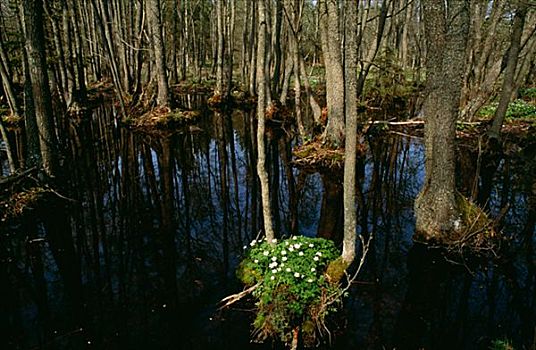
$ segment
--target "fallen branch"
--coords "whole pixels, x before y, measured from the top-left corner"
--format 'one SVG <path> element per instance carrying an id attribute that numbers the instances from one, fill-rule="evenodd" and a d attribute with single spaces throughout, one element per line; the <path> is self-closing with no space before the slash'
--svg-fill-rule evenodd
<path id="1" fill-rule="evenodd" d="M 12 175 L 8 177 L 1 179 L 0 180 L 0 186 L 7 185 L 16 182 L 20 179 L 25 177 L 29 174 L 37 170 L 37 167 L 33 167 L 31 168 L 26 170 L 20 173 Z"/>
<path id="2" fill-rule="evenodd" d="M 391 122 L 393 121 L 374 120 L 376 121 L 370 121 L 366 123 L 374 125 L 377 124 L 396 125 L 418 125 L 426 123 L 422 120 L 418 120 L 400 121 Z"/>
<path id="3" fill-rule="evenodd" d="M 219 310 L 223 309 L 231 305 L 240 300 L 246 296 L 250 294 L 257 288 L 260 286 L 261 282 L 259 282 L 254 285 L 246 289 L 239 293 L 233 294 L 224 298 L 219 302 L 222 303 L 226 303 L 220 307 Z"/>

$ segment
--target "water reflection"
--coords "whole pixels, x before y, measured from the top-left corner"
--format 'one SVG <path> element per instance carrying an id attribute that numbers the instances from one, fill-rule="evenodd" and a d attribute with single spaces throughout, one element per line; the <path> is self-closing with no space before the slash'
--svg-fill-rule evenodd
<path id="1" fill-rule="evenodd" d="M 262 224 L 256 169 L 255 118 L 253 113 L 237 111 L 221 113 L 206 111 L 200 124 L 167 137 L 132 132 L 115 124 L 113 106 L 103 105 L 86 117 L 71 121 L 68 140 L 69 154 L 66 164 L 66 194 L 75 201 L 57 201 L 47 207 L 28 213 L 22 221 L 1 227 L 0 266 L 4 297 L 0 299 L 0 339 L 10 348 L 182 348 L 187 349 L 270 348 L 270 345 L 249 344 L 250 311 L 239 308 L 218 313 L 214 305 L 221 297 L 240 288 L 232 276 L 244 245 L 256 236 Z M 438 254 L 413 243 L 413 202 L 423 179 L 423 147 L 418 139 L 397 136 L 370 139 L 367 155 L 358 163 L 358 189 L 359 233 L 376 237 L 363 275 L 352 291 L 343 320 L 333 327 L 334 348 L 487 348 L 492 339 L 508 337 L 520 348 L 532 344 L 536 314 L 534 257 L 536 204 L 534 179 L 535 159 L 528 155 L 492 163 L 484 161 L 477 182 L 468 175 L 476 173 L 474 155 L 464 154 L 469 159 L 460 163 L 461 187 L 473 192 L 476 183 L 477 197 L 494 215 L 504 211 L 503 227 L 514 243 L 505 257 L 482 268 L 453 265 Z M 325 236 L 340 242 L 342 233 L 341 180 L 332 174 L 313 174 L 291 167 L 291 137 L 285 132 L 273 129 L 268 138 L 268 160 L 275 226 L 280 235 L 300 234 Z M 203 97 L 183 96 L 181 102 L 187 108 L 202 108 Z"/>

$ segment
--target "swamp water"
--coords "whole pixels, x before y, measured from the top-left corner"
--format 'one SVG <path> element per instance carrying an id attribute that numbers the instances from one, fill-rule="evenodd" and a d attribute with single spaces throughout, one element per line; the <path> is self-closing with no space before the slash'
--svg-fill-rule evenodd
<path id="1" fill-rule="evenodd" d="M 261 226 L 260 189 L 256 181 L 255 129 L 251 126 L 253 114 L 239 111 L 221 114 L 205 110 L 202 122 L 170 137 L 135 133 L 115 123 L 113 106 L 106 105 L 97 108 L 89 117 L 71 121 L 66 146 L 70 153 L 64 165 L 71 201 L 66 207 L 38 209 L 28 212 L 18 224 L 0 227 L 0 247 L 2 294 L 0 301 L 0 349 L 261 349 L 282 348 L 282 344 L 250 344 L 253 303 L 242 302 L 224 311 L 217 310 L 218 300 L 241 289 L 233 274 L 246 244 L 256 237 Z M 413 202 L 422 184 L 424 155 L 421 139 L 388 134 L 370 140 L 367 154 L 358 167 L 358 232 L 375 237 L 364 269 L 345 301 L 344 309 L 331 322 L 331 344 L 320 344 L 321 348 L 354 349 L 488 349 L 493 340 L 510 340 L 518 350 L 534 347 L 536 318 L 535 227 L 536 195 L 534 185 L 535 157 L 521 152 L 517 158 L 506 157 L 495 164 L 481 161 L 481 176 L 477 179 L 478 199 L 495 216 L 507 208 L 501 222 L 503 233 L 511 239 L 507 248 L 494 261 L 448 261 L 439 252 L 412 241 L 414 229 Z M 292 168 L 289 135 L 283 130 L 273 130 L 266 148 L 276 233 L 285 234 L 321 235 L 339 241 L 342 234 L 342 187 L 336 175 L 307 172 Z M 459 187 L 472 188 L 477 155 L 459 146 Z M 48 239 L 47 229 L 65 232 L 73 237 L 75 250 Z M 201 103 L 198 98 L 190 97 L 183 104 Z M 62 254 L 61 264 L 55 257 Z"/>

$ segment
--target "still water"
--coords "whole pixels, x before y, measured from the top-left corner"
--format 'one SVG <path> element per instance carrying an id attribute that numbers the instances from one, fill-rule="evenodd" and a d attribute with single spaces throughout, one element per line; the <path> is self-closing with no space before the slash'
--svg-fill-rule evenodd
<path id="1" fill-rule="evenodd" d="M 70 119 L 64 144 L 67 205 L 50 205 L 28 211 L 22 220 L 0 227 L 0 278 L 3 287 L 0 302 L 0 349 L 263 349 L 282 348 L 282 344 L 255 344 L 249 342 L 254 306 L 246 301 L 224 311 L 217 309 L 218 300 L 241 289 L 233 274 L 244 245 L 257 236 L 261 226 L 260 191 L 256 175 L 256 142 L 253 113 L 240 111 L 217 113 L 205 109 L 201 123 L 168 136 L 134 132 L 117 124 L 113 105 L 102 105 L 85 117 Z M 488 349 L 492 340 L 509 339 L 517 349 L 528 349 L 535 344 L 536 304 L 535 239 L 535 156 L 519 150 L 501 159 L 486 160 L 462 145 L 459 146 L 458 187 L 467 191 L 478 189 L 477 199 L 493 215 L 505 213 L 499 223 L 505 236 L 511 238 L 499 257 L 487 260 L 463 259 L 448 261 L 438 251 L 413 242 L 413 202 L 422 184 L 424 155 L 420 138 L 389 134 L 369 139 L 367 155 L 358 164 L 358 198 L 359 234 L 375 236 L 363 273 L 352 288 L 343 312 L 331 321 L 331 343 L 320 344 L 321 348 L 354 349 Z M 297 170 L 292 164 L 290 133 L 275 128 L 269 132 L 267 154 L 275 227 L 280 236 L 295 234 L 326 236 L 339 242 L 342 234 L 342 188 L 340 175 Z M 189 96 L 181 102 L 186 106 L 203 108 L 202 98 Z M 473 178 L 479 163 L 481 177 Z"/>

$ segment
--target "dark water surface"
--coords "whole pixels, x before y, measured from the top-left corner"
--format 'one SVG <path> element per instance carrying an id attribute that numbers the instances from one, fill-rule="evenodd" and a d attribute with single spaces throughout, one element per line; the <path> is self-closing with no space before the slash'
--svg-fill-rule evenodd
<path id="1" fill-rule="evenodd" d="M 241 289 L 233 274 L 244 245 L 256 236 L 261 225 L 259 187 L 257 183 L 255 136 L 252 113 L 238 111 L 222 114 L 206 111 L 201 124 L 167 138 L 135 133 L 116 125 L 113 106 L 100 106 L 87 119 L 72 120 L 68 128 L 70 137 L 65 145 L 70 153 L 64 166 L 68 195 L 75 200 L 65 207 L 52 205 L 29 212 L 20 223 L 0 227 L 1 290 L 0 307 L 0 349 L 259 349 L 282 348 L 277 344 L 249 343 L 253 305 L 244 301 L 227 311 L 217 311 L 218 300 Z M 358 165 L 359 232 L 364 235 L 374 234 L 373 246 L 363 272 L 345 302 L 345 310 L 332 322 L 332 349 L 488 349 L 492 340 L 509 339 L 518 350 L 534 347 L 536 318 L 535 229 L 535 156 L 519 151 L 514 158 L 480 160 L 482 175 L 477 179 L 478 199 L 495 216 L 507 207 L 501 226 L 511 242 L 500 258 L 490 261 L 450 263 L 438 251 L 413 243 L 413 201 L 422 184 L 424 154 L 420 139 L 391 135 L 370 139 L 368 155 Z M 304 172 L 291 167 L 291 139 L 284 130 L 272 130 L 267 148 L 276 231 L 282 236 L 292 234 L 319 235 L 339 241 L 342 234 L 341 182 L 337 175 Z M 460 145 L 459 160 L 459 188 L 473 188 L 478 155 Z M 185 97 L 184 105 L 200 104 L 200 97 Z"/>

